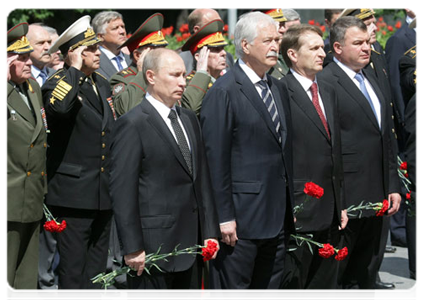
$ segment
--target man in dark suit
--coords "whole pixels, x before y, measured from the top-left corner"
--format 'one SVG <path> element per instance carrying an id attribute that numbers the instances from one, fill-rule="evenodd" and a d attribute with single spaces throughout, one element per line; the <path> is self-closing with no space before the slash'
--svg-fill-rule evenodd
<path id="1" fill-rule="evenodd" d="M 291 69 L 287 76 L 281 80 L 287 85 L 290 98 L 291 117 L 292 121 L 294 192 L 296 206 L 304 205 L 304 210 L 296 215 L 296 222 L 297 232 L 304 234 L 312 234 L 314 240 L 322 244 L 328 243 L 340 249 L 340 229 L 344 229 L 348 220 L 342 189 L 343 182 L 340 131 L 337 107 L 337 98 L 334 90 L 330 84 L 316 78 L 316 74 L 322 70 L 323 60 L 325 56 L 322 31 L 318 27 L 305 24 L 290 27 L 284 36 L 281 46 L 283 55 Z M 320 257 L 316 248 L 311 252 L 308 245 L 304 243 L 295 250 L 288 253 L 285 274 L 293 274 L 281 287 L 287 288 L 312 289 L 332 289 L 337 287 L 338 263 L 334 258 L 328 259 Z M 305 203 L 304 186 L 306 182 L 313 182 L 324 189 L 324 194 L 321 198 Z"/>
<path id="2" fill-rule="evenodd" d="M 84 16 L 71 25 L 57 40 L 49 51 L 53 54 L 59 48 L 65 54 L 65 67 L 49 78 L 42 89 L 45 106 L 51 132 L 48 137 L 47 168 L 49 192 L 45 199 L 53 214 L 59 221 L 66 220 L 68 225 L 66 230 L 57 235 L 60 263 L 58 267 L 59 281 L 59 288 L 72 288 L 76 289 L 101 287 L 92 284 L 90 279 L 96 275 L 105 271 L 112 213 L 109 192 L 109 160 L 110 136 L 114 122 L 114 112 L 110 96 L 110 85 L 104 77 L 94 71 L 99 68 L 100 52 L 98 45 L 99 40 L 89 25 L 90 17 Z"/>
<path id="3" fill-rule="evenodd" d="M 185 86 L 185 68 L 182 60 L 176 52 L 165 48 L 152 50 L 147 54 L 143 67 L 144 77 L 148 85 L 146 97 L 140 104 L 118 119 L 112 145 L 111 193 L 114 213 L 126 265 L 135 270 L 127 279 L 129 288 L 165 289 L 176 288 L 197 288 L 201 287 L 199 264 L 195 256 L 183 255 L 156 262 L 162 271 L 152 268 L 149 275 L 144 271 L 146 254 L 155 253 L 161 246 L 161 253 L 171 252 L 178 244 L 181 249 L 204 243 L 211 239 L 217 243 L 219 232 L 208 167 L 199 124 L 196 116 L 193 112 L 174 106 L 181 97 Z"/>
<path id="4" fill-rule="evenodd" d="M 40 87 L 31 76 L 31 64 L 30 53 L 33 49 L 26 37 L 28 30 L 28 23 L 21 23 L 8 30 L 7 35 L 7 183 L 7 280 L 10 286 L 15 289 L 37 289 L 37 283 L 39 252 L 39 240 L 40 224 L 43 214 L 43 198 L 47 191 L 46 172 L 47 125 L 45 116 Z"/>
<path id="5" fill-rule="evenodd" d="M 381 202 L 385 199 L 389 200 L 390 206 L 387 215 L 392 215 L 398 211 L 401 199 L 399 192 L 400 188 L 397 172 L 397 164 L 391 140 L 392 118 L 392 110 L 373 75 L 363 68 L 369 63 L 371 51 L 370 44 L 370 37 L 365 24 L 359 18 L 349 16 L 339 18 L 334 24 L 331 30 L 331 42 L 334 53 L 333 61 L 326 66 L 321 74 L 323 79 L 334 84 L 339 101 L 339 115 L 341 132 L 344 179 L 344 190 L 347 206 L 356 205 L 363 201 L 374 203 Z M 345 233 L 345 241 L 350 253 L 347 258 L 341 263 L 340 276 L 340 284 L 345 286 L 353 282 L 357 282 L 360 288 L 375 288 L 376 279 L 379 266 L 376 258 L 381 247 L 381 240 L 383 217 L 376 217 L 373 210 L 363 212 L 362 218 L 350 217 Z"/>
<path id="6" fill-rule="evenodd" d="M 101 52 L 100 61 L 100 67 L 97 71 L 109 80 L 116 73 L 128 67 L 131 62 L 129 55 L 125 53 L 119 47 L 127 40 L 125 26 L 122 15 L 120 13 L 113 11 L 104 11 L 97 14 L 92 21 L 92 26 L 98 37 L 102 40 L 100 48 Z"/>
<path id="7" fill-rule="evenodd" d="M 200 117 L 210 170 L 222 237 L 221 249 L 217 258 L 210 266 L 211 288 L 279 288 L 283 271 L 285 252 L 285 241 L 293 229 L 292 200 L 292 157 L 289 109 L 286 89 L 275 79 L 265 73 L 277 62 L 280 36 L 278 32 L 278 24 L 271 17 L 260 12 L 250 12 L 239 19 L 235 30 L 236 52 L 239 60 L 230 71 L 217 80 L 204 99 Z"/>

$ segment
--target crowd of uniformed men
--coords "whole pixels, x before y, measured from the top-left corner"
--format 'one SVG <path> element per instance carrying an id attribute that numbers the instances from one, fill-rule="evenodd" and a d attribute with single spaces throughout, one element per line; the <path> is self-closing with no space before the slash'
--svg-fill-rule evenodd
<path id="1" fill-rule="evenodd" d="M 390 222 L 394 218 L 406 228 L 410 276 L 415 279 L 415 143 L 416 59 L 415 14 L 409 9 L 403 25 L 388 41 L 384 50 L 376 40 L 376 20 L 372 9 L 324 10 L 330 34 L 325 41 L 319 27 L 302 23 L 297 12 L 283 9 L 254 10 L 239 16 L 234 35 L 236 58 L 225 50 L 226 42 L 222 33 L 224 23 L 215 9 L 194 9 L 188 17 L 190 37 L 180 50 L 170 50 L 162 32 L 164 16 L 159 13 L 151 14 L 128 39 L 122 15 L 111 10 L 78 19 L 59 36 L 55 29 L 40 23 L 15 25 L 7 32 L 7 131 L 8 137 L 7 276 L 10 286 L 17 289 L 78 289 L 101 288 L 90 279 L 103 272 L 109 272 L 125 265 L 132 269 L 131 274 L 117 277 L 113 288 L 155 288 L 274 289 L 396 288 L 393 284 L 381 282 L 378 273 L 385 251 L 396 251 L 387 244 Z M 193 255 L 182 255 L 159 261 L 147 272 L 146 255 L 160 248 L 162 253 L 198 245 L 206 245 L 210 241 L 218 242 L 218 251 L 208 263 Z M 66 221 L 66 229 L 58 234 L 43 230 L 43 203 L 47 206 L 58 222 Z M 347 209 L 368 203 L 378 203 L 388 199 L 389 206 L 384 216 L 377 216 L 371 208 L 352 215 Z M 327 259 L 319 255 L 319 246 L 305 242 L 297 246 L 293 235 L 307 237 L 318 243 L 332 245 L 335 253 Z M 308 202 L 303 190 L 306 182 L 312 182 L 325 189 L 322 197 Z M 407 163 L 407 180 L 400 179 L 398 158 Z M 345 246 L 349 254 L 342 260 L 334 259 Z"/>

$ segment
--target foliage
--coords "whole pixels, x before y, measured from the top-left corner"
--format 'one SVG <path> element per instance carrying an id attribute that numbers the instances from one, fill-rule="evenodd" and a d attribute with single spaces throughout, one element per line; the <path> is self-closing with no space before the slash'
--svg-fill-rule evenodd
<path id="1" fill-rule="evenodd" d="M 41 22 L 46 19 L 54 16 L 54 12 L 50 10 L 44 9 L 16 9 L 10 13 L 8 17 L 9 23 L 14 24 L 18 24 L 22 22 L 31 22 L 31 20 L 38 20 L 38 22 Z"/>

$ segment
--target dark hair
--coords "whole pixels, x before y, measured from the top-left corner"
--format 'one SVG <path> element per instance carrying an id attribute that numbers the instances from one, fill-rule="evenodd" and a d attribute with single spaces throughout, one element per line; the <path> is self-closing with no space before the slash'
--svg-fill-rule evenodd
<path id="1" fill-rule="evenodd" d="M 331 28 L 330 33 L 330 43 L 332 51 L 334 53 L 333 44 L 338 41 L 341 45 L 344 43 L 345 39 L 345 34 L 347 30 L 348 29 L 352 27 L 357 27 L 361 30 L 363 31 L 367 31 L 367 27 L 364 22 L 360 19 L 353 16 L 347 16 L 339 18 L 335 21 Z"/>
<path id="2" fill-rule="evenodd" d="M 323 38 L 323 34 L 320 28 L 316 26 L 307 24 L 297 24 L 299 25 L 294 25 L 290 27 L 285 33 L 282 40 L 281 47 L 281 53 L 285 62 L 288 67 L 292 67 L 292 63 L 288 56 L 287 51 L 290 49 L 299 50 L 303 44 L 300 41 L 300 37 L 304 34 L 308 32 L 313 32 L 317 34 Z"/>
<path id="3" fill-rule="evenodd" d="M 324 11 L 324 15 L 325 19 L 326 19 L 330 21 L 330 20 L 334 14 L 342 13 L 343 9 L 325 9 Z"/>

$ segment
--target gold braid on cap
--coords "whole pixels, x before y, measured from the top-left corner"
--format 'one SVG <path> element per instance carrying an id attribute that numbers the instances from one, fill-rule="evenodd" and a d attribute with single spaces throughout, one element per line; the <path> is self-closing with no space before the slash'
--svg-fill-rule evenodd
<path id="1" fill-rule="evenodd" d="M 83 45 L 85 46 L 89 46 L 97 43 L 98 41 L 96 38 L 93 39 L 95 36 L 95 33 L 92 28 L 89 27 L 85 33 L 84 34 L 85 39 L 82 40 L 75 44 L 71 46 L 69 50 L 73 50 Z M 91 41 L 90 41 L 91 39 L 93 40 Z"/>
<path id="2" fill-rule="evenodd" d="M 28 40 L 26 37 L 27 36 L 22 36 L 21 38 L 17 40 L 9 46 L 7 48 L 7 52 L 14 51 L 19 53 L 20 52 L 27 52 L 28 50 L 28 46 L 31 50 L 32 48 Z"/>
<path id="3" fill-rule="evenodd" d="M 360 13 L 354 16 L 362 20 L 368 18 L 368 17 L 373 15 L 375 14 L 373 10 L 368 8 L 364 9 L 360 9 Z"/>
<path id="4" fill-rule="evenodd" d="M 218 42 L 223 42 L 225 41 L 223 36 L 221 32 L 217 32 L 207 37 L 202 41 L 200 41 L 200 42 L 197 46 L 198 49 L 206 45 L 211 45 Z"/>

